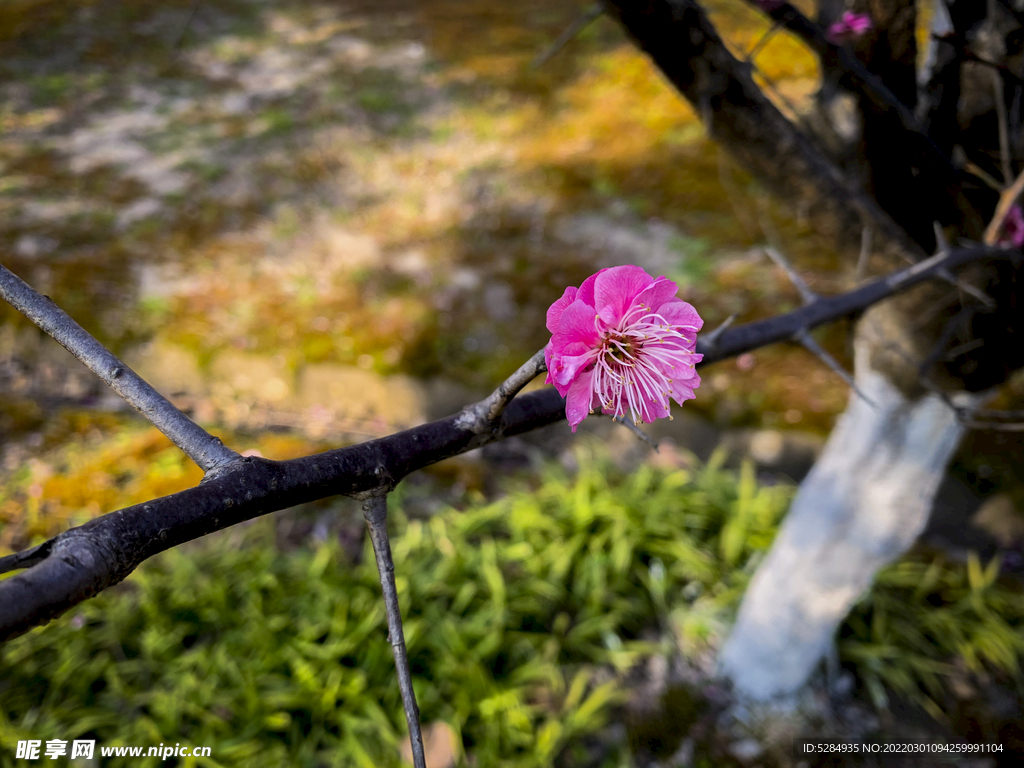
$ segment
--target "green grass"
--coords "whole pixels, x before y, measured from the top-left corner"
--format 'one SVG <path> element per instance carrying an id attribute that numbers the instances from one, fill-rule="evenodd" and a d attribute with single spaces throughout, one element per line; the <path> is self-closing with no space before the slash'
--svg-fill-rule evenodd
<path id="1" fill-rule="evenodd" d="M 791 488 L 759 486 L 749 465 L 737 474 L 723 470 L 719 462 L 691 471 L 644 468 L 624 476 L 599 454 L 581 449 L 575 476 L 553 466 L 531 483 L 520 479 L 502 499 L 411 521 L 402 514 L 402 489 L 392 495 L 392 545 L 414 683 L 425 724 L 444 720 L 462 737 L 462 766 L 576 766 L 585 744 L 601 740 L 625 695 L 624 673 L 652 654 L 703 652 L 720 639 L 791 495 Z M 0 647 L 0 766 L 11 766 L 18 739 L 93 738 L 101 746 L 176 743 L 213 747 L 213 755 L 182 766 L 394 766 L 405 729 L 375 567 L 368 547 L 360 564 L 351 564 L 333 542 L 289 552 L 277 551 L 269 519 L 164 554 L 147 563 L 120 588 L 104 593 L 51 624 Z M 870 687 L 938 697 L 951 658 L 959 655 L 976 665 L 1015 671 L 1022 652 L 1023 598 L 997 581 L 993 568 L 907 561 L 888 570 L 845 628 L 841 649 Z M 626 744 L 605 743 L 605 766 L 627 765 Z M 131 758 L 131 765 L 156 765 L 158 760 Z"/>

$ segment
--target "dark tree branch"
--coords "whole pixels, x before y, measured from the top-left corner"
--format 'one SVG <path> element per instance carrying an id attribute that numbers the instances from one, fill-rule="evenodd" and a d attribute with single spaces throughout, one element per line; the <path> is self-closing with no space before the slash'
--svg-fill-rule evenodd
<path id="1" fill-rule="evenodd" d="M 731 327 L 737 318 L 737 314 L 733 313 L 726 318 L 721 324 L 707 334 L 700 340 L 702 351 L 706 353 L 710 350 L 716 350 L 719 338 L 724 334 L 727 329 Z"/>
<path id="2" fill-rule="evenodd" d="M 393 486 L 411 472 L 483 445 L 563 420 L 565 401 L 551 388 L 513 398 L 487 431 L 478 432 L 462 413 L 365 443 L 288 461 L 243 457 L 194 488 L 104 515 L 27 551 L 0 558 L 0 574 L 28 568 L 23 572 L 0 581 L 0 641 L 14 637 L 53 619 L 80 602 L 125 579 L 143 560 L 177 545 L 273 511 L 334 495 L 355 495 Z M 935 277 L 941 269 L 954 269 L 986 260 L 1021 259 L 1021 252 L 977 246 L 943 253 L 842 295 L 818 298 L 794 312 L 722 331 L 712 346 L 698 343 L 704 366 L 778 341 L 788 340 L 801 331 L 865 310 L 875 303 Z"/>
<path id="3" fill-rule="evenodd" d="M 220 439 L 206 432 L 109 351 L 51 300 L 37 291 L 0 264 L 0 296 L 68 350 L 119 395 L 135 408 L 206 472 L 223 467 L 239 459 L 239 454 L 223 445 Z"/>

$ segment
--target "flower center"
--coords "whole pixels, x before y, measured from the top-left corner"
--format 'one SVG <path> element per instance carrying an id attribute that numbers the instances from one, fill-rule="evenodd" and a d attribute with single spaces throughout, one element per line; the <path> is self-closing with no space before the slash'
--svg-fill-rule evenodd
<path id="1" fill-rule="evenodd" d="M 692 339 L 683 334 L 687 327 L 670 325 L 660 314 L 651 312 L 650 308 L 638 305 L 633 308 L 616 328 L 602 330 L 603 337 L 595 361 L 594 390 L 604 410 L 616 417 L 624 417 L 628 411 L 636 423 L 647 423 L 661 416 L 668 415 L 674 372 L 678 366 L 690 366 Z"/>
<path id="2" fill-rule="evenodd" d="M 612 332 L 607 335 L 603 344 L 603 352 L 609 356 L 615 361 L 621 364 L 627 364 L 635 359 L 636 355 L 642 348 L 640 343 L 629 337 L 623 336 Z"/>

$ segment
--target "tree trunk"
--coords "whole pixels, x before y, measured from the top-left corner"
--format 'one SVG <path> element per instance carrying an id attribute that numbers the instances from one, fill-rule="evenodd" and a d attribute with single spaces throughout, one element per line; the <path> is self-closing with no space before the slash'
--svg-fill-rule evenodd
<path id="1" fill-rule="evenodd" d="M 805 683 L 828 650 L 838 626 L 871 583 L 877 570 L 906 552 L 925 527 L 940 480 L 965 430 L 953 409 L 934 393 L 911 399 L 883 373 L 871 367 L 869 342 L 859 341 L 856 348 L 856 383 L 863 397 L 853 392 L 817 463 L 802 484 L 767 558 L 759 567 L 745 595 L 737 621 L 719 656 L 720 670 L 745 697 L 762 700 L 794 693 Z M 962 393 L 960 405 L 968 405 L 979 397 Z"/>

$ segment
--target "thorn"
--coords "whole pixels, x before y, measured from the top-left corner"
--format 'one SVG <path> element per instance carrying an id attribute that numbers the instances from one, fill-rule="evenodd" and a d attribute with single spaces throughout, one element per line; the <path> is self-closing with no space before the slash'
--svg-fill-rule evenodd
<path id="1" fill-rule="evenodd" d="M 835 358 L 822 347 L 810 334 L 806 329 L 801 329 L 794 335 L 795 339 L 836 373 L 847 383 L 860 398 L 873 407 L 877 407 L 875 403 L 865 395 L 857 386 L 853 376 L 842 367 Z"/>
<path id="2" fill-rule="evenodd" d="M 964 170 L 983 181 L 988 186 L 996 191 L 1001 193 L 1004 189 L 1004 185 L 999 182 L 978 166 L 972 162 L 968 161 L 964 166 Z"/>
<path id="3" fill-rule="evenodd" d="M 636 435 L 639 439 L 647 444 L 657 453 L 659 452 L 658 443 L 643 431 L 634 423 L 626 419 L 624 414 L 621 419 L 614 416 L 611 417 L 613 422 L 620 424 L 624 426 Z"/>
<path id="4" fill-rule="evenodd" d="M 965 282 L 954 275 L 947 269 L 943 268 L 936 271 L 937 276 L 978 300 L 983 304 L 990 309 L 995 309 L 998 303 L 989 295 L 977 287 Z"/>
<path id="5" fill-rule="evenodd" d="M 943 359 L 948 362 L 954 360 L 958 357 L 985 345 L 984 339 L 976 339 L 957 346 L 951 349 L 944 355 Z"/>
<path id="6" fill-rule="evenodd" d="M 944 255 L 949 252 L 950 248 L 949 242 L 946 238 L 945 233 L 941 225 L 938 221 L 933 221 L 933 228 L 936 241 L 936 254 L 940 254 Z"/>
<path id="7" fill-rule="evenodd" d="M 866 272 L 869 258 L 871 253 L 873 234 L 872 228 L 868 226 L 864 226 L 862 230 L 860 251 L 854 280 L 858 283 L 862 281 Z"/>
<path id="8" fill-rule="evenodd" d="M 820 298 L 806 283 L 800 276 L 785 257 L 777 250 L 770 246 L 766 246 L 763 250 L 775 264 L 783 269 L 791 283 L 796 287 L 802 298 L 805 306 L 814 302 Z"/>
<path id="9" fill-rule="evenodd" d="M 719 338 L 726 329 L 731 326 L 737 317 L 737 313 L 733 313 L 722 323 L 716 328 L 700 340 L 703 345 L 709 348 L 714 348 Z M 674 370 L 674 364 L 672 367 Z"/>

